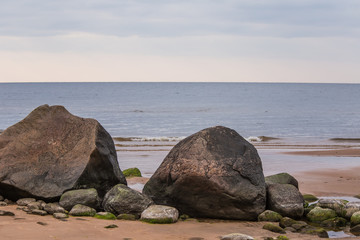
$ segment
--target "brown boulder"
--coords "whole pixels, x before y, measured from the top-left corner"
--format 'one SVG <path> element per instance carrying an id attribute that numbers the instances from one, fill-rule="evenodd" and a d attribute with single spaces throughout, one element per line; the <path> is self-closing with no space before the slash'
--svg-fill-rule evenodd
<path id="1" fill-rule="evenodd" d="M 71 114 L 62 106 L 54 106 L 42 105 L 34 110 L 23 120 L 5 130 L 0 136 L 0 194 L 11 199 L 30 197 L 52 201 L 57 200 L 66 190 L 85 188 L 94 188 L 98 190 L 100 196 L 104 195 L 111 187 L 119 183 L 127 184 L 119 166 L 113 140 L 107 132 L 96 120 L 77 117 Z"/>
<path id="2" fill-rule="evenodd" d="M 255 148 L 235 131 L 224 127 L 219 126 L 206 129 L 194 134 L 178 143 L 169 153 L 155 173 L 144 187 L 143 193 L 152 198 L 156 204 L 173 206 L 183 213 L 196 217 L 204 217 L 230 219 L 255 220 L 259 214 L 265 210 L 266 200 L 266 189 L 261 160 Z"/>

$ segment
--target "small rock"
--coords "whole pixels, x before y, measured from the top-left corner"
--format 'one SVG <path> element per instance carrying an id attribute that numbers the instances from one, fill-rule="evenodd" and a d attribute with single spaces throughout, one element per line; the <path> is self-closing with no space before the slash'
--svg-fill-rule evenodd
<path id="1" fill-rule="evenodd" d="M 280 222 L 280 221 L 282 218 L 282 216 L 278 213 L 270 210 L 266 210 L 258 216 L 258 221 L 263 221 L 276 222 Z"/>
<path id="2" fill-rule="evenodd" d="M 265 181 L 267 185 L 272 184 L 290 184 L 298 188 L 298 182 L 294 177 L 287 173 L 280 173 L 278 174 L 272 175 L 265 177 Z"/>
<path id="3" fill-rule="evenodd" d="M 53 217 L 57 219 L 64 219 L 69 217 L 67 214 L 63 213 L 53 213 Z"/>
<path id="4" fill-rule="evenodd" d="M 7 206 L 8 204 L 6 202 L 2 201 L 0 201 L 0 206 Z"/>
<path id="5" fill-rule="evenodd" d="M 287 227 L 283 229 L 287 232 L 297 232 L 297 230 L 295 228 L 291 227 Z"/>
<path id="6" fill-rule="evenodd" d="M 88 189 L 81 189 L 68 191 L 63 194 L 60 199 L 59 204 L 60 206 L 69 211 L 74 206 L 77 204 L 81 204 L 92 208 L 97 209 L 100 207 L 100 198 L 99 198 L 97 190 L 95 188 L 92 188 Z"/>
<path id="7" fill-rule="evenodd" d="M 119 214 L 117 217 L 117 219 L 122 220 L 131 220 L 133 221 L 137 219 L 135 215 L 131 214 Z"/>
<path id="8" fill-rule="evenodd" d="M 69 214 L 75 216 L 89 216 L 93 217 L 96 213 L 96 210 L 87 206 L 79 204 L 76 204 L 71 210 Z"/>
<path id="9" fill-rule="evenodd" d="M 350 220 L 351 226 L 355 226 L 360 224 L 360 211 L 353 213 L 353 215 L 352 215 Z"/>
<path id="10" fill-rule="evenodd" d="M 118 226 L 114 224 L 110 224 L 112 225 L 105 226 L 104 228 L 108 228 L 109 229 L 114 228 L 118 228 Z"/>
<path id="11" fill-rule="evenodd" d="M 345 213 L 345 218 L 350 219 L 353 214 L 358 211 L 360 211 L 360 202 L 350 202 L 346 204 L 344 209 Z"/>
<path id="12" fill-rule="evenodd" d="M 0 201 L 4 201 L 4 198 L 1 194 L 0 197 Z"/>
<path id="13" fill-rule="evenodd" d="M 221 238 L 219 239 L 224 240 L 254 240 L 254 238 L 250 236 L 244 234 L 238 233 L 232 233 L 227 235 L 221 236 Z"/>
<path id="14" fill-rule="evenodd" d="M 144 210 L 141 214 L 141 220 L 145 222 L 152 223 L 164 224 L 169 223 L 173 223 L 177 222 L 179 215 L 179 213 L 177 209 L 172 207 L 160 205 L 151 205 L 151 206 Z"/>
<path id="15" fill-rule="evenodd" d="M 44 216 L 48 214 L 46 211 L 37 209 L 35 209 L 29 212 L 31 214 L 37 215 Z"/>
<path id="16" fill-rule="evenodd" d="M 15 209 L 20 210 L 21 210 L 28 213 L 30 212 L 29 208 L 26 206 L 20 206 Z"/>
<path id="17" fill-rule="evenodd" d="M 302 195 L 304 200 L 304 201 L 311 202 L 309 203 L 317 201 L 318 199 L 317 197 L 311 194 L 304 194 Z"/>
<path id="18" fill-rule="evenodd" d="M 109 212 L 99 212 L 95 214 L 94 217 L 100 219 L 111 220 L 115 220 L 116 218 L 117 217 L 113 214 Z"/>
<path id="19" fill-rule="evenodd" d="M 286 233 L 283 228 L 280 227 L 276 225 L 271 223 L 268 223 L 264 225 L 263 228 L 263 229 L 268 230 L 272 232 L 281 233 Z"/>
<path id="20" fill-rule="evenodd" d="M 131 168 L 124 170 L 123 171 L 123 175 L 126 177 L 142 177 L 141 173 L 139 169 L 135 167 L 136 168 Z"/>
<path id="21" fill-rule="evenodd" d="M 307 215 L 308 220 L 315 223 L 320 223 L 328 219 L 334 218 L 337 217 L 336 213 L 334 210 L 326 208 L 315 207 L 314 209 L 310 211 Z"/>
<path id="22" fill-rule="evenodd" d="M 30 211 L 37 210 L 42 210 L 40 209 L 41 207 L 41 203 L 39 202 L 29 202 L 31 203 L 27 204 L 27 206 Z"/>
<path id="23" fill-rule="evenodd" d="M 321 228 L 317 228 L 313 227 L 314 228 L 307 229 L 301 232 L 307 234 L 316 235 L 321 238 L 327 238 L 329 237 L 327 231 L 325 229 Z"/>
<path id="24" fill-rule="evenodd" d="M 154 202 L 147 196 L 122 184 L 119 184 L 114 186 L 111 190 L 107 192 L 102 203 L 102 205 L 105 211 L 114 213 L 118 215 L 123 213 L 132 214 L 140 216 L 143 211 Z"/>
<path id="25" fill-rule="evenodd" d="M 8 199 L 4 199 L 4 203 L 5 202 L 9 205 L 13 205 L 14 203 L 14 202 Z"/>
<path id="26" fill-rule="evenodd" d="M 15 216 L 15 214 L 13 212 L 0 210 L 0 216 Z"/>
<path id="27" fill-rule="evenodd" d="M 67 213 L 67 212 L 64 208 L 59 205 L 60 204 L 56 202 L 54 203 L 47 203 L 44 208 L 44 210 L 48 212 L 49 214 L 60 213 Z"/>
<path id="28" fill-rule="evenodd" d="M 315 205 L 322 208 L 326 208 L 333 209 L 336 213 L 338 216 L 345 217 L 346 212 L 345 211 L 345 207 L 348 202 L 348 201 L 340 199 L 319 199 L 318 203 Z"/>
<path id="29" fill-rule="evenodd" d="M 32 198 L 21 198 L 23 199 L 18 199 L 16 202 L 17 205 L 22 206 L 26 206 L 30 203 L 32 202 L 36 202 L 36 199 Z"/>
<path id="30" fill-rule="evenodd" d="M 46 204 L 46 202 L 42 200 L 41 200 L 36 201 L 40 204 L 39 207 L 40 210 L 44 210 L 44 208 Z"/>
<path id="31" fill-rule="evenodd" d="M 288 227 L 292 227 L 293 224 L 297 224 L 299 222 L 295 220 L 288 217 L 285 217 L 281 219 L 280 224 L 279 222 L 280 227 L 284 228 Z"/>
<path id="32" fill-rule="evenodd" d="M 49 225 L 47 223 L 43 222 L 37 222 L 37 224 L 44 226 Z"/>
<path id="33" fill-rule="evenodd" d="M 322 222 L 321 222 L 320 226 L 326 228 L 337 229 L 343 227 L 345 227 L 347 223 L 346 219 L 339 217 L 334 218 L 328 219 Z"/>
<path id="34" fill-rule="evenodd" d="M 350 228 L 350 232 L 356 236 L 360 236 L 360 224 L 355 226 L 354 226 Z"/>
<path id="35" fill-rule="evenodd" d="M 293 228 L 297 231 L 299 231 L 304 228 L 308 226 L 309 225 L 305 222 L 303 221 L 299 221 L 296 223 L 291 225 L 292 229 Z"/>

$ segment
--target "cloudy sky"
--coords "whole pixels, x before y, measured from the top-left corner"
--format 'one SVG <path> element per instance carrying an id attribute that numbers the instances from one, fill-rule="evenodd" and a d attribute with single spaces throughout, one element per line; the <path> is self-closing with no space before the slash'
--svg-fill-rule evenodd
<path id="1" fill-rule="evenodd" d="M 1 0 L 0 17 L 0 82 L 54 81 L 58 82 L 73 81 L 230 81 L 253 82 L 323 82 L 360 83 L 360 1 L 356 0 L 183 0 L 64 0 L 60 1 L 38 0 Z"/>

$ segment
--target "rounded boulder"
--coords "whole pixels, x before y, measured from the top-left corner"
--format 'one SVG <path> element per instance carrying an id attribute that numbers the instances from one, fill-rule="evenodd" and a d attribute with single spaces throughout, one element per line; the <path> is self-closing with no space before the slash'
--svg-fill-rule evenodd
<path id="1" fill-rule="evenodd" d="M 248 142 L 235 131 L 225 127 L 218 126 L 205 129 L 192 135 L 181 141 L 171 150 L 157 170 L 144 187 L 143 193 L 153 199 L 156 204 L 172 206 L 176 208 L 181 212 L 194 217 L 205 217 L 227 219 L 256 220 L 258 215 L 265 210 L 266 202 L 266 189 L 261 160 L 254 146 Z"/>

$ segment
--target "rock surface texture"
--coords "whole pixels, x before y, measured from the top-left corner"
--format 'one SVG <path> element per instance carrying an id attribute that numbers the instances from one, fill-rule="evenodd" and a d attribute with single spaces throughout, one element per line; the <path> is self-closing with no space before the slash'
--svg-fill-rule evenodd
<path id="1" fill-rule="evenodd" d="M 54 106 L 42 105 L 34 110 L 23 120 L 5 130 L 0 136 L 0 194 L 9 199 L 16 199 L 26 197 L 32 197 L 49 201 L 58 199 L 62 193 L 71 189 L 96 188 L 101 196 L 113 186 L 119 183 L 127 184 L 119 167 L 116 152 L 112 138 L 96 120 L 77 117 L 71 114 L 63 106 Z"/>
<path id="2" fill-rule="evenodd" d="M 266 189 L 261 160 L 255 148 L 235 131 L 224 127 L 219 126 L 202 130 L 181 141 L 171 150 L 155 173 L 144 187 L 143 193 L 152 198 L 156 204 L 173 206 L 181 212 L 194 217 L 204 217 L 230 219 L 255 220 L 259 214 L 265 210 L 266 202 Z"/>
<path id="3" fill-rule="evenodd" d="M 268 207 L 269 209 L 278 213 L 284 216 L 295 218 L 302 218 L 304 211 L 303 202 L 303 198 L 301 194 L 298 189 L 294 186 L 290 184 L 270 184 L 267 189 Z"/>
<path id="4" fill-rule="evenodd" d="M 106 212 L 107 211 L 113 213 L 117 215 L 122 214 L 132 214 L 140 218 L 141 213 L 148 207 L 154 203 L 150 198 L 145 195 L 122 184 L 117 184 L 119 185 L 114 186 L 110 191 L 106 193 L 105 197 L 104 197 L 102 205 Z"/>

